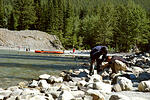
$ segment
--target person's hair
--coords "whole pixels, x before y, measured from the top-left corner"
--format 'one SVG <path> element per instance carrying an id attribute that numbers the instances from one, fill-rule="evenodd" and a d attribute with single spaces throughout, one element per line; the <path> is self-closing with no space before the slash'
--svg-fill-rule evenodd
<path id="1" fill-rule="evenodd" d="M 113 58 L 111 56 L 107 56 L 106 59 L 107 63 L 108 62 Z"/>
<path id="2" fill-rule="evenodd" d="M 107 54 L 107 48 L 106 47 L 102 47 L 101 50 L 105 53 Z"/>

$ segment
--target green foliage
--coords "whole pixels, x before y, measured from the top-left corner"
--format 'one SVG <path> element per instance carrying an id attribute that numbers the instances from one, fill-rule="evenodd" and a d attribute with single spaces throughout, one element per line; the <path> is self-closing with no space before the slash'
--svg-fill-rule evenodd
<path id="1" fill-rule="evenodd" d="M 15 30 L 16 28 L 16 20 L 14 16 L 13 12 L 12 12 L 8 20 L 8 29 L 11 30 Z"/>
<path id="2" fill-rule="evenodd" d="M 14 11 L 16 15 L 17 19 L 18 26 L 17 27 L 18 30 L 24 30 L 29 29 L 29 26 L 34 23 L 36 19 L 35 12 L 33 4 L 34 3 L 33 0 L 15 0 L 14 3 Z"/>
<path id="3" fill-rule="evenodd" d="M 33 23 L 33 28 L 37 30 L 40 30 L 42 27 L 41 28 L 42 24 L 42 11 L 41 0 L 34 0 L 35 11 L 35 15 L 37 18 L 34 24 Z"/>
<path id="4" fill-rule="evenodd" d="M 121 46 L 120 51 L 127 51 L 133 47 L 135 45 L 141 43 L 146 43 L 145 38 L 144 40 L 143 36 L 148 33 L 148 21 L 146 16 L 146 12 L 138 5 L 135 5 L 135 3 L 131 1 L 128 1 L 130 2 L 126 2 L 128 3 L 126 4 L 121 5 L 116 8 L 117 12 L 117 24 L 115 28 L 114 27 L 115 31 L 114 37 L 115 41 L 115 45 L 116 43 L 120 48 Z"/>
<path id="5" fill-rule="evenodd" d="M 0 28 L 3 28 L 5 26 L 4 15 L 4 11 L 3 0 L 0 0 Z"/>
<path id="6" fill-rule="evenodd" d="M 95 27 L 96 33 L 96 37 L 98 37 L 94 40 L 97 41 L 97 44 L 104 44 L 102 45 L 110 44 L 112 40 L 113 32 L 113 27 L 115 23 L 114 24 L 115 20 L 115 15 L 114 17 L 115 11 L 114 7 L 110 2 L 106 2 L 100 9 L 99 19 L 97 23 L 96 24 L 96 29 Z"/>
<path id="7" fill-rule="evenodd" d="M 149 10 L 150 0 L 0 0 L 0 27 L 7 28 L 13 30 L 23 30 L 27 29 L 38 30 L 46 32 L 50 34 L 55 35 L 60 39 L 63 45 L 66 49 L 70 49 L 74 48 L 79 49 L 89 49 L 96 45 L 105 45 L 109 47 L 112 52 L 115 48 L 116 51 L 128 51 L 136 45 L 140 48 L 145 48 L 145 46 L 149 45 L 150 41 L 150 24 L 149 20 L 150 18 L 150 14 Z"/>

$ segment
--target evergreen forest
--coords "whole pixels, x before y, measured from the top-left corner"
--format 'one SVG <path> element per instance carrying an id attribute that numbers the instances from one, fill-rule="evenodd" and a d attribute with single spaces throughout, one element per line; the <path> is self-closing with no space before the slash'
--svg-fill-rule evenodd
<path id="1" fill-rule="evenodd" d="M 0 0 L 0 28 L 6 28 L 10 30 L 37 30 L 46 32 L 50 34 L 55 35 L 60 39 L 65 49 L 70 49 L 75 48 L 80 50 L 86 49 L 90 49 L 97 45 L 103 45 L 107 46 L 110 50 L 114 50 L 118 52 L 127 52 L 136 46 L 141 50 L 150 50 L 150 0 Z"/>

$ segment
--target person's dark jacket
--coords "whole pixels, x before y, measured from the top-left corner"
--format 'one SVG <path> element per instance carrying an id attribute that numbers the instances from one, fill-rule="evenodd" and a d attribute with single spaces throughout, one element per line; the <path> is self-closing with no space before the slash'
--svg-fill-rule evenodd
<path id="1" fill-rule="evenodd" d="M 93 48 L 92 49 L 90 53 L 90 56 L 92 60 L 97 59 L 102 55 L 103 55 L 101 61 L 105 61 L 103 60 L 106 59 L 107 51 L 107 47 L 105 46 L 97 46 Z M 106 52 L 105 50 L 105 54 L 102 54 L 102 50 L 105 48 Z"/>

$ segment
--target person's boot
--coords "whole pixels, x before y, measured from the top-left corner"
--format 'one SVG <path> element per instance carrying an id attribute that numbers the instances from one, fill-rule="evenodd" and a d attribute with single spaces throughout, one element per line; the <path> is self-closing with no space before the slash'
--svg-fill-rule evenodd
<path id="1" fill-rule="evenodd" d="M 93 63 L 90 67 L 90 72 L 89 74 L 91 77 L 94 73 L 94 69 L 95 65 Z"/>

